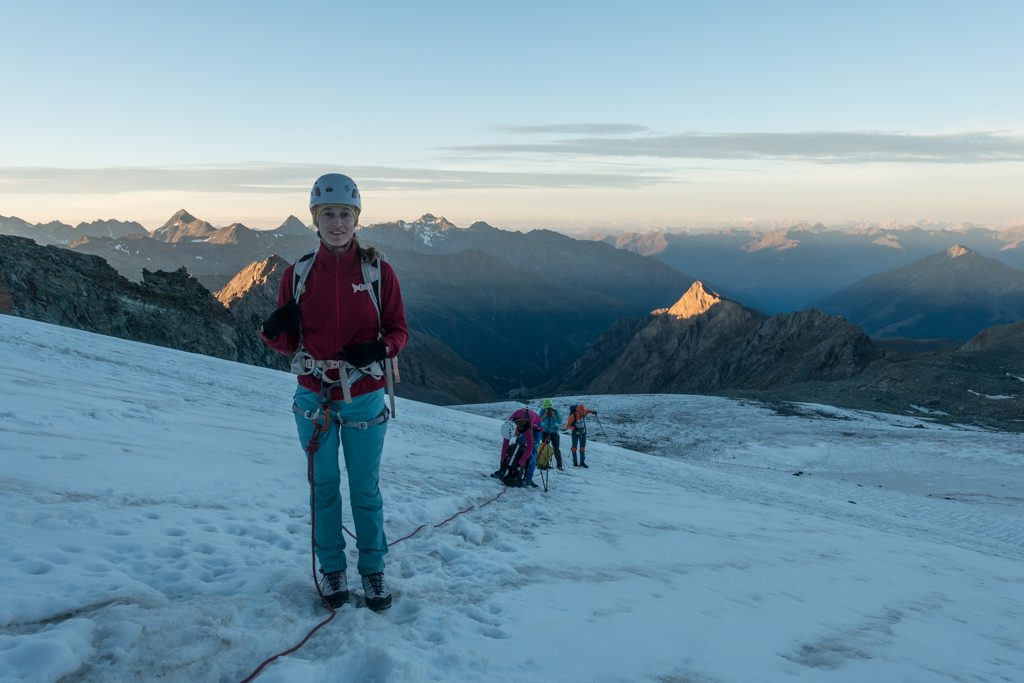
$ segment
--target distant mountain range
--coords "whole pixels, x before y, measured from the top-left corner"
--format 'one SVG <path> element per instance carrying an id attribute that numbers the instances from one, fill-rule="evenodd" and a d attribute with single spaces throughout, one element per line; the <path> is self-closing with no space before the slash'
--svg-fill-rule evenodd
<path id="1" fill-rule="evenodd" d="M 843 316 L 875 337 L 944 338 L 967 340 L 988 327 L 1024 320 L 1024 272 L 1007 266 L 997 260 L 983 256 L 960 245 L 954 245 L 944 252 L 931 255 L 902 267 L 869 276 L 821 300 L 816 305 L 823 310 Z"/>
<path id="2" fill-rule="evenodd" d="M 576 357 L 613 322 L 623 316 L 639 314 L 673 301 L 694 279 L 652 259 L 589 240 L 576 240 L 550 231 L 512 232 L 479 223 L 463 230 L 442 219 L 427 214 L 418 220 L 363 227 L 358 233 L 361 243 L 381 247 L 399 274 L 413 330 L 447 348 L 451 358 L 459 357 L 484 379 L 480 391 L 508 391 L 536 384 Z M 0 220 L 0 231 L 13 232 L 102 257 L 126 277 L 139 281 L 144 269 L 173 271 L 183 267 L 212 292 L 220 291 L 242 271 L 276 256 L 290 263 L 317 246 L 314 232 L 292 216 L 275 230 L 254 231 L 239 223 L 219 229 L 182 209 L 151 235 L 135 232 L 117 238 L 62 232 L 63 244 L 52 232 L 11 219 Z M 273 310 L 268 301 L 262 302 L 268 308 L 257 315 L 264 317 Z"/>
<path id="3" fill-rule="evenodd" d="M 1024 269 L 1024 227 L 1001 231 L 978 227 L 888 228 L 872 227 L 831 230 L 820 224 L 800 224 L 767 233 L 746 229 L 683 233 L 653 232 L 604 237 L 605 241 L 620 248 L 655 257 L 667 264 L 711 284 L 728 297 L 769 313 L 802 309 L 870 275 L 903 266 L 958 244 L 1017 269 Z"/>
<path id="4" fill-rule="evenodd" d="M 55 244 L 64 245 L 83 237 L 103 237 L 118 238 L 133 235 L 149 235 L 144 227 L 136 222 L 124 222 L 112 219 L 95 221 L 90 223 L 80 223 L 74 227 L 55 220 L 45 224 L 31 224 L 19 218 L 0 216 L 0 235 L 12 235 L 32 238 L 39 244 Z"/>
<path id="5" fill-rule="evenodd" d="M 659 232 L 617 239 L 619 247 L 601 240 L 578 240 L 547 230 L 507 231 L 480 222 L 461 228 L 428 214 L 413 222 L 382 223 L 359 229 L 360 242 L 380 247 L 399 273 L 413 334 L 402 364 L 408 380 L 403 394 L 438 403 L 483 401 L 512 392 L 775 392 L 773 395 L 819 395 L 829 400 L 856 402 L 867 396 L 887 407 L 900 401 L 878 387 L 899 384 L 908 395 L 920 389 L 918 378 L 904 376 L 896 368 L 931 368 L 916 364 L 920 358 L 950 357 L 965 341 L 994 325 L 1024 320 L 1024 274 L 957 241 L 939 250 L 924 252 L 954 236 L 1008 258 L 1020 253 L 1020 234 L 979 229 L 826 231 L 823 226 L 799 226 L 769 234 L 742 230 L 676 236 Z M 0 216 L 0 233 L 26 233 L 36 241 L 99 257 L 141 286 L 160 280 L 153 272 L 186 270 L 232 312 L 239 328 L 255 340 L 255 328 L 275 306 L 280 275 L 298 257 L 316 246 L 315 232 L 292 216 L 274 230 L 254 230 L 237 223 L 219 229 L 182 209 L 150 235 L 137 224 L 103 221 L 71 227 L 63 224 L 34 225 Z M 757 300 L 814 302 L 819 309 L 772 315 Z M 0 306 L 19 296 L 22 305 L 34 285 L 0 291 Z M 108 274 L 94 276 L 108 283 L 114 301 L 134 285 L 115 282 Z M 63 323 L 101 331 L 80 311 Z M 60 322 L 62 303 L 47 303 L 49 320 Z M 669 256 L 689 264 L 686 273 L 671 267 Z M 282 367 L 279 356 L 253 361 Z M 833 387 L 847 387 L 841 397 L 828 399 Z M 696 283 L 692 273 L 714 275 Z"/>
<path id="6" fill-rule="evenodd" d="M 662 263 L 600 242 L 578 240 L 550 230 L 535 230 L 525 233 L 503 230 L 479 221 L 464 229 L 457 228 L 445 219 L 426 214 L 416 221 L 377 224 L 361 229 L 360 239 L 389 251 L 395 248 L 424 254 L 445 255 L 477 250 L 518 269 L 530 273 L 542 283 L 552 283 L 605 296 L 620 302 L 637 313 L 672 302 L 694 281 L 694 277 Z M 538 290 L 527 280 L 518 283 L 521 288 Z M 536 290 L 538 298 L 544 295 Z"/>

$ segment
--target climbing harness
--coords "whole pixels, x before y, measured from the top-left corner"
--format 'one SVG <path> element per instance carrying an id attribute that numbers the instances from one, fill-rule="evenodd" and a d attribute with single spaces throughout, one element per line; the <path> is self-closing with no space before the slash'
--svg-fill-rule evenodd
<path id="1" fill-rule="evenodd" d="M 322 382 L 332 382 L 340 385 L 345 403 L 351 403 L 352 399 L 350 386 L 367 375 L 378 381 L 382 376 L 386 378 L 386 392 L 389 397 L 391 417 L 396 417 L 396 407 L 394 385 L 400 381 L 397 364 L 397 356 L 374 362 L 363 368 L 358 368 L 342 360 L 319 360 L 304 350 L 302 330 L 300 325 L 298 346 L 290 361 L 290 371 L 297 375 L 312 375 Z M 380 263 L 384 258 L 381 253 L 374 261 L 360 260 L 363 282 L 361 286 L 353 285 L 354 289 L 368 292 L 378 316 L 378 340 L 383 339 Z M 316 249 L 300 258 L 293 266 L 292 279 L 293 300 L 298 303 L 305 290 L 305 285 L 320 249 L 319 244 Z M 338 372 L 338 380 L 329 380 L 326 373 L 333 370 Z"/>
<path id="2" fill-rule="evenodd" d="M 385 423 L 390 419 L 390 409 L 385 406 L 377 417 L 370 420 L 347 420 L 331 413 L 329 404 L 325 403 L 315 411 L 305 410 L 293 404 L 294 413 L 312 421 L 314 425 L 314 437 L 318 440 L 320 435 L 328 430 L 332 421 L 342 428 L 368 429 L 370 427 Z M 322 428 L 320 423 L 326 423 Z"/>

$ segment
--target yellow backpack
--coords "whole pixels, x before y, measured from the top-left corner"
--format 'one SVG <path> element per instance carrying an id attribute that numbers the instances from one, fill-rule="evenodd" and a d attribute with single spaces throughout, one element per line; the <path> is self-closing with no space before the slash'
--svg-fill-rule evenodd
<path id="1" fill-rule="evenodd" d="M 540 469 L 549 469 L 550 467 L 551 460 L 554 454 L 554 449 L 550 442 L 545 441 L 540 446 L 537 453 L 537 467 Z"/>

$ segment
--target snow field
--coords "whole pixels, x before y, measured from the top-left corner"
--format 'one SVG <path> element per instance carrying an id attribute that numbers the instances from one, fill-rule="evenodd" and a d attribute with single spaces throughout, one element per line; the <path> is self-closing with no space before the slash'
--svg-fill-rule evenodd
<path id="1" fill-rule="evenodd" d="M 393 609 L 379 614 L 349 604 L 299 651 L 267 667 L 259 681 L 1010 681 L 1024 679 L 1024 654 L 1018 633 L 1024 612 L 1020 499 L 1024 500 L 1018 436 L 937 426 L 916 419 L 806 407 L 806 415 L 778 416 L 759 406 L 705 397 L 589 397 L 612 443 L 627 443 L 649 454 L 601 443 L 592 430 L 587 469 L 551 473 L 551 491 L 519 490 L 397 544 L 388 556 L 387 576 L 397 596 Z M 0 681 L 241 680 L 264 659 L 296 643 L 326 615 L 311 584 L 306 469 L 289 406 L 295 379 L 288 375 L 0 315 L 0 580 Z M 495 497 L 501 485 L 480 475 L 494 470 L 498 455 L 498 421 L 515 403 L 447 409 L 399 399 L 398 418 L 390 426 L 382 472 L 387 530 L 391 541 Z"/>

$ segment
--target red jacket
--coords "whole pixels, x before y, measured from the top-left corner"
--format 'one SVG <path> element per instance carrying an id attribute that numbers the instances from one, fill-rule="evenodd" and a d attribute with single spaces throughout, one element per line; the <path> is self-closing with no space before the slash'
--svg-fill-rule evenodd
<path id="1" fill-rule="evenodd" d="M 304 349 L 316 360 L 336 360 L 338 351 L 349 345 L 375 341 L 378 337 L 378 315 L 369 292 L 360 287 L 364 282 L 359 256 L 355 247 L 337 255 L 321 245 L 308 277 L 299 303 L 302 310 L 302 338 Z M 397 355 L 404 347 L 408 339 L 408 330 L 403 302 L 398 280 L 390 264 L 380 260 L 380 290 L 382 305 L 380 320 L 389 357 Z M 271 339 L 261 335 L 265 344 L 285 355 L 292 355 L 298 348 L 299 336 L 296 330 Z M 374 391 L 386 385 L 385 379 L 376 380 L 366 375 L 351 386 L 351 395 L 356 396 Z M 293 264 L 287 268 L 281 281 L 278 296 L 279 307 L 292 299 Z M 300 385 L 315 392 L 320 392 L 320 381 L 311 375 L 302 375 L 297 378 Z M 334 388 L 331 400 L 342 400 L 341 388 Z M 328 378 L 337 378 L 337 371 L 328 371 Z"/>

